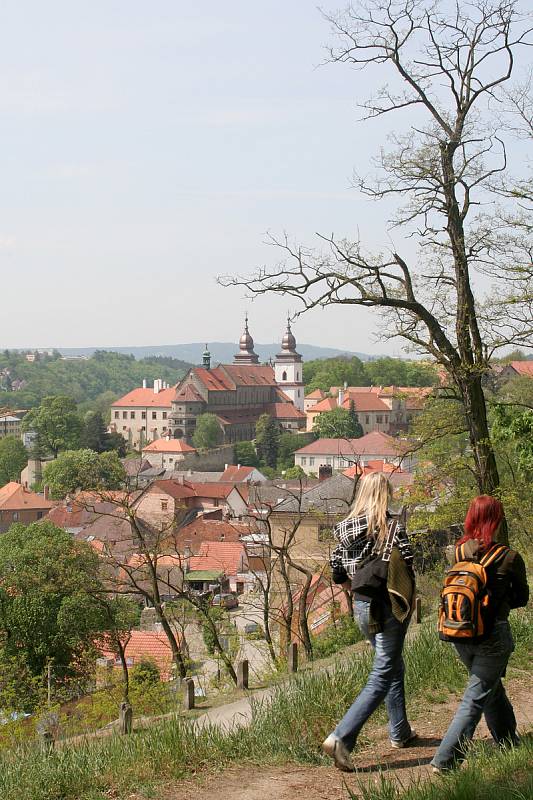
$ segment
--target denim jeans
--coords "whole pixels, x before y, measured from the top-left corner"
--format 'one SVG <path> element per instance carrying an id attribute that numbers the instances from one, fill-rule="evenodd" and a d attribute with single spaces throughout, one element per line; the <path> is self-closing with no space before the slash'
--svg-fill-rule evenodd
<path id="1" fill-rule="evenodd" d="M 456 643 L 455 647 L 460 658 L 467 668 L 470 676 L 464 695 L 455 715 L 431 763 L 441 769 L 451 768 L 465 757 L 466 751 L 480 719 L 483 713 L 492 736 L 498 744 L 510 743 L 517 744 L 516 721 L 512 706 L 507 696 L 501 680 L 514 647 L 509 621 L 496 621 L 493 631 L 487 639 L 478 644 Z"/>
<path id="2" fill-rule="evenodd" d="M 408 623 L 400 623 L 392 614 L 390 610 L 386 611 L 383 623 L 383 631 L 376 634 L 369 634 L 368 628 L 370 603 L 356 599 L 354 611 L 355 618 L 364 635 L 371 643 L 375 651 L 373 667 L 366 684 L 336 728 L 334 734 L 341 739 L 349 750 L 353 750 L 359 733 L 363 725 L 380 704 L 385 701 L 389 722 L 390 737 L 392 741 L 403 741 L 409 737 L 411 730 L 406 714 L 404 690 L 404 666 L 402 651 Z"/>

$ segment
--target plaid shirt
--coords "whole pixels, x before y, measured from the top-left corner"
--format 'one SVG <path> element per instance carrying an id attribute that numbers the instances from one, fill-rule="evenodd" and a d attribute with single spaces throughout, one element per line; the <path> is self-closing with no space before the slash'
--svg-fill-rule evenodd
<path id="1" fill-rule="evenodd" d="M 333 532 L 334 538 L 338 543 L 331 555 L 330 560 L 335 582 L 339 583 L 354 576 L 356 572 L 372 554 L 376 540 L 369 535 L 367 519 L 364 515 L 354 518 L 348 518 L 335 525 Z M 412 567 L 414 554 L 404 526 L 398 522 L 394 542 L 405 562 Z M 390 515 L 388 522 L 390 532 L 394 518 Z"/>

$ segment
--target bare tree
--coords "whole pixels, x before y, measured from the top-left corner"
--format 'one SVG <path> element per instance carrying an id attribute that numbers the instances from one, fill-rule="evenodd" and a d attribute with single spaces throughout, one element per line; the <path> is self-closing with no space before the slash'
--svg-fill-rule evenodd
<path id="1" fill-rule="evenodd" d="M 368 119 L 407 109 L 409 114 L 408 131 L 393 135 L 393 149 L 378 156 L 376 175 L 355 177 L 357 188 L 375 201 L 396 199 L 400 205 L 389 225 L 395 237 L 404 236 L 403 253 L 397 245 L 390 254 L 369 253 L 361 242 L 319 234 L 319 250 L 292 245 L 288 237 L 269 239 L 285 253 L 280 266 L 261 269 L 252 278 L 228 276 L 219 279 L 223 285 L 245 286 L 253 296 L 269 293 L 288 295 L 301 302 L 304 311 L 329 305 L 350 305 L 381 309 L 385 338 L 402 337 L 410 349 L 430 356 L 447 371 L 454 393 L 464 407 L 477 484 L 481 492 L 494 493 L 500 482 L 489 430 L 482 380 L 494 350 L 507 344 L 532 345 L 533 338 L 531 315 L 531 250 L 515 247 L 512 257 L 478 209 L 492 200 L 491 190 L 496 177 L 507 168 L 506 148 L 492 112 L 513 72 L 515 58 L 531 40 L 531 28 L 513 0 L 442 4 L 421 0 L 369 0 L 328 18 L 338 43 L 330 52 L 330 61 L 383 73 L 390 83 L 362 106 Z M 492 301 L 481 299 L 476 276 L 485 274 L 498 282 Z M 414 240 L 419 247 L 412 256 Z"/>

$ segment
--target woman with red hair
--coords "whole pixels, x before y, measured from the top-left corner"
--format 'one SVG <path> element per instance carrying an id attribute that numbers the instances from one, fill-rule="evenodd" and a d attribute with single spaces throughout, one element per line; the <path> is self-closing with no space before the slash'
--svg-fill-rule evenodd
<path id="1" fill-rule="evenodd" d="M 502 681 L 514 644 L 508 619 L 510 610 L 528 604 L 529 592 L 524 561 L 519 552 L 504 547 L 496 558 L 495 540 L 504 516 L 503 506 L 498 499 L 483 494 L 471 502 L 464 523 L 465 534 L 459 541 L 455 560 L 478 562 L 492 550 L 495 560 L 486 570 L 490 613 L 484 617 L 484 633 L 481 639 L 454 642 L 459 657 L 469 671 L 469 681 L 460 705 L 431 763 L 435 772 L 450 770 L 463 759 L 482 714 L 495 741 L 500 745 L 509 744 L 515 745 L 519 742 L 513 708 L 506 694 Z M 462 544 L 460 560 L 457 556 L 458 546 Z"/>

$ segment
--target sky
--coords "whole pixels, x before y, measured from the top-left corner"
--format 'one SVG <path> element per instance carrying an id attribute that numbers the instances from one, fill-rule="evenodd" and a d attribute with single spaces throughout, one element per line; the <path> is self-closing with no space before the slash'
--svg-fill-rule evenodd
<path id="1" fill-rule="evenodd" d="M 219 287 L 217 274 L 246 274 L 280 257 L 265 243 L 266 233 L 286 233 L 295 240 L 310 244 L 316 231 L 363 237 L 373 247 L 390 246 L 384 213 L 350 187 L 353 168 L 364 171 L 388 132 L 383 120 L 358 125 L 356 100 L 367 96 L 367 76 L 340 65 L 322 65 L 331 30 L 318 9 L 307 0 L 242 1 L 124 0 L 5 0 L 0 9 L 0 268 L 0 347 L 64 347 L 169 344 L 197 341 L 235 341 L 240 334 L 246 310 L 256 342 L 274 342 L 282 337 L 286 313 L 298 310 L 291 299 L 264 297 L 251 302 L 241 289 Z M 293 323 L 298 341 L 366 352 L 400 354 L 401 343 L 376 342 L 376 315 L 359 308 L 311 312 Z M 337 9 L 340 0 L 323 0 L 325 12 Z"/>

